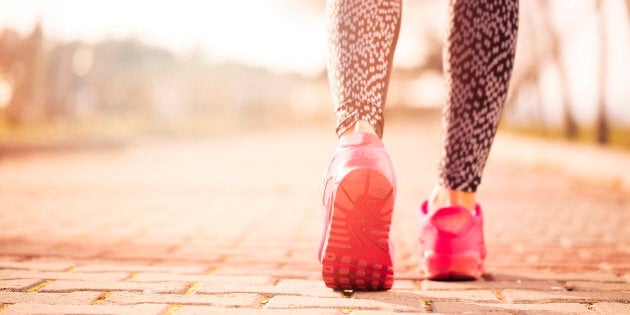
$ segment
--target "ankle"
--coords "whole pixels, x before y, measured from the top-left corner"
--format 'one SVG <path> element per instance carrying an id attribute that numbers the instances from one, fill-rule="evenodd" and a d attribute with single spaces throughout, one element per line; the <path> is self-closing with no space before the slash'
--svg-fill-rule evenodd
<path id="1" fill-rule="evenodd" d="M 342 133 L 341 137 L 357 132 L 365 132 L 377 135 L 374 129 L 371 124 L 370 125 L 367 121 L 362 120 L 356 121 L 352 127 L 347 129 L 344 133 Z"/>
<path id="2" fill-rule="evenodd" d="M 456 190 L 446 188 L 440 185 L 436 185 L 429 199 L 428 209 L 429 213 L 432 213 L 443 207 L 454 206 L 454 205 L 461 206 L 468 209 L 473 213 L 475 212 L 476 202 L 476 193 L 472 192 L 467 192 Z"/>

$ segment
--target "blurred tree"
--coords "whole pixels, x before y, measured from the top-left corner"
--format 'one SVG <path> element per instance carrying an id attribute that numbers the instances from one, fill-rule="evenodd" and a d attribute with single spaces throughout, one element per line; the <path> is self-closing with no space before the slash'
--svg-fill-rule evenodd
<path id="1" fill-rule="evenodd" d="M 43 41 L 44 37 L 41 22 L 39 20 L 29 36 L 21 42 L 18 49 L 19 53 L 14 58 L 11 68 L 14 79 L 14 89 L 12 99 L 7 107 L 5 112 L 7 120 L 12 124 L 16 125 L 21 124 L 41 118 L 45 110 L 46 84 L 46 66 L 45 57 L 43 49 Z"/>
<path id="2" fill-rule="evenodd" d="M 576 139 L 579 129 L 572 107 L 571 100 L 569 96 L 570 90 L 568 73 L 562 59 L 563 30 L 555 27 L 551 24 L 553 11 L 550 2 L 542 0 L 530 1 L 522 3 L 531 6 L 528 10 L 521 10 L 527 21 L 527 27 L 531 29 L 530 36 L 526 41 L 519 42 L 534 43 L 529 47 L 530 53 L 533 57 L 528 64 L 514 73 L 512 88 L 507 101 L 508 105 L 513 106 L 517 96 L 521 93 L 535 91 L 537 100 L 541 99 L 540 86 L 542 82 L 544 71 L 550 66 L 554 66 L 558 73 L 560 89 L 559 94 L 562 104 L 562 119 L 565 137 L 569 139 Z M 547 129 L 541 102 L 537 101 L 538 108 L 537 112 L 539 116 L 537 120 L 543 133 Z M 579 16 L 574 19 L 579 20 L 583 16 Z"/>
<path id="3" fill-rule="evenodd" d="M 71 69 L 71 60 L 77 45 L 76 43 L 58 43 L 49 53 L 48 80 L 48 108 L 47 115 L 51 118 L 60 118 L 69 119 L 73 114 L 74 105 L 71 99 L 76 82 Z"/>
<path id="4" fill-rule="evenodd" d="M 19 55 L 18 48 L 19 44 L 22 40 L 19 34 L 15 31 L 11 29 L 4 29 L 0 35 L 0 70 L 6 73 L 11 71 L 11 67 L 15 59 L 17 59 L 18 53 Z"/>
<path id="5" fill-rule="evenodd" d="M 539 12 L 547 12 L 545 16 L 542 19 L 544 29 L 548 30 L 550 34 L 552 62 L 554 63 L 558 70 L 561 89 L 562 106 L 564 129 L 566 138 L 571 139 L 576 139 L 578 132 L 578 126 L 573 112 L 569 95 L 570 91 L 569 86 L 569 80 L 566 67 L 562 60 L 562 53 L 561 49 L 562 45 L 562 38 L 560 30 L 555 29 L 551 24 L 551 17 L 549 13 L 551 11 L 550 2 L 539 0 L 538 4 L 543 7 L 539 7 Z M 545 65 L 540 65 L 541 71 Z"/>
<path id="6" fill-rule="evenodd" d="M 607 62 L 608 50 L 606 18 L 605 5 L 602 0 L 597 0 L 597 12 L 599 36 L 599 80 L 598 89 L 599 95 L 596 122 L 596 139 L 599 144 L 608 144 L 609 132 L 606 101 L 607 89 L 607 70 L 608 66 Z"/>
<path id="7" fill-rule="evenodd" d="M 148 46 L 136 39 L 128 39 L 124 40 L 110 40 L 98 43 L 94 48 L 94 59 L 91 74 L 100 98 L 100 110 L 104 112 L 138 114 L 148 118 L 155 113 L 155 103 L 152 95 L 157 82 L 171 76 L 178 71 L 179 66 L 173 53 L 164 49 Z"/>

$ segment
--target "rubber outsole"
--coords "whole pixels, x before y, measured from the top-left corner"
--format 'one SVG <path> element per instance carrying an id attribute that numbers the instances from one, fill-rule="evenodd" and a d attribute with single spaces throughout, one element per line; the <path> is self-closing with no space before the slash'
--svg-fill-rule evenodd
<path id="1" fill-rule="evenodd" d="M 441 255 L 428 252 L 425 256 L 421 263 L 423 271 L 427 279 L 434 280 L 475 280 L 480 278 L 483 273 L 483 260 L 478 253 L 464 253 L 456 255 Z"/>
<path id="2" fill-rule="evenodd" d="M 394 278 L 393 265 L 390 249 L 389 235 L 394 201 L 394 191 L 392 183 L 382 174 L 378 171 L 370 168 L 356 168 L 345 175 L 336 188 L 331 218 L 322 261 L 322 275 L 326 286 L 338 290 L 387 290 L 392 287 Z"/>

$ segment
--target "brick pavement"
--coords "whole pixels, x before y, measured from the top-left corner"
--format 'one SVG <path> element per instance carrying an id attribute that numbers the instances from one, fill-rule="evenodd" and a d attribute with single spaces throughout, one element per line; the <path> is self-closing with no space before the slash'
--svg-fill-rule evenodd
<path id="1" fill-rule="evenodd" d="M 416 213 L 420 200 L 429 193 L 434 182 L 440 142 L 438 120 L 418 119 L 415 124 L 405 120 L 392 120 L 384 136 L 399 176 L 399 195 L 392 229 L 396 252 L 396 282 L 389 292 L 335 292 L 323 287 L 316 255 L 320 230 L 320 181 L 322 169 L 334 147 L 334 136 L 328 127 L 317 126 L 227 136 L 195 141 L 155 141 L 115 151 L 65 152 L 12 157 L 0 161 L 0 314 L 42 313 L 77 314 L 208 314 L 294 313 L 303 314 L 364 314 L 438 312 L 575 312 L 630 313 L 630 195 L 613 171 L 598 177 L 592 166 L 609 166 L 615 162 L 620 170 L 630 170 L 630 155 L 603 150 L 583 149 L 503 135 L 499 135 L 479 195 L 485 209 L 489 255 L 486 275 L 477 282 L 440 282 L 423 280 L 416 270 Z M 579 153 L 584 172 L 576 162 L 558 165 L 559 157 Z"/>

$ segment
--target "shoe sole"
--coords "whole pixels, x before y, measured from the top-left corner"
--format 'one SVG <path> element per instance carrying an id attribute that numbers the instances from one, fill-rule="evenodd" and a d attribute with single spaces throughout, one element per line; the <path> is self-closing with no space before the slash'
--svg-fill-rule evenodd
<path id="1" fill-rule="evenodd" d="M 434 280 L 475 280 L 480 278 L 483 273 L 483 261 L 479 254 L 480 253 L 466 253 L 454 255 L 442 255 L 431 252 L 427 252 L 421 264 L 424 273 L 427 279 Z"/>
<path id="2" fill-rule="evenodd" d="M 389 290 L 392 286 L 394 277 L 392 258 L 390 254 L 389 233 L 392 216 L 394 200 L 394 192 L 392 183 L 382 174 L 378 171 L 370 168 L 357 168 L 346 174 L 337 186 L 334 199 L 332 213 L 322 260 L 322 275 L 326 286 L 338 290 Z"/>

